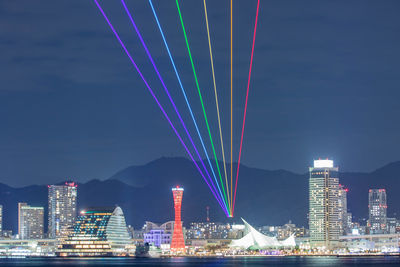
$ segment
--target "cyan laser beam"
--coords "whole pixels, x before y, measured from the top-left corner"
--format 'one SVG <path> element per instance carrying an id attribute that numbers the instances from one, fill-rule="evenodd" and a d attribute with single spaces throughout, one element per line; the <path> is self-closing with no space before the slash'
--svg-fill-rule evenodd
<path id="1" fill-rule="evenodd" d="M 186 134 L 190 141 L 197 155 L 199 160 L 205 171 L 215 191 L 217 190 L 206 167 L 188 130 L 185 123 L 182 118 L 180 113 L 161 75 L 147 46 L 134 20 L 124 0 L 121 0 L 121 2 L 135 30 L 135 31 L 139 38 L 143 47 L 145 50 L 148 57 L 151 62 L 154 69 L 172 105 L 180 121 L 180 122 L 184 129 Z M 229 210 L 226 202 L 223 201 L 227 209 Z M 210 163 L 210 167 L 212 170 L 212 166 Z M 219 189 L 219 185 L 217 184 L 217 185 Z"/>
<path id="2" fill-rule="evenodd" d="M 192 120 L 194 124 L 204 152 L 207 158 L 208 163 L 212 172 L 214 179 L 218 187 L 221 197 L 223 196 L 213 167 L 210 160 L 209 155 L 204 143 L 201 133 L 200 133 L 196 119 L 194 115 L 185 90 L 184 88 L 174 60 L 171 53 L 159 20 L 157 14 L 153 5 L 152 0 L 148 0 L 151 7 L 152 11 L 160 32 L 165 46 L 169 56 L 172 65 L 174 70 L 181 89 L 191 116 Z"/>
<path id="3" fill-rule="evenodd" d="M 112 31 L 120 44 L 127 55 L 129 59 L 143 81 L 148 90 L 154 99 L 173 130 L 176 135 L 186 151 L 197 169 L 201 175 L 219 204 L 228 217 L 227 211 L 224 206 L 219 199 L 212 188 L 209 184 L 203 173 L 187 147 L 185 143 L 173 124 L 168 115 L 161 104 L 148 83 L 144 76 L 135 62 L 132 57 L 130 53 L 121 39 L 102 8 L 97 0 L 93 0 L 103 16 Z"/>
<path id="4" fill-rule="evenodd" d="M 218 159 L 216 154 L 211 132 L 207 117 L 207 116 L 201 92 L 197 76 L 189 43 L 184 24 L 182 14 L 180 8 L 179 2 L 180 1 L 176 0 L 176 4 L 180 20 L 181 21 L 181 25 L 185 40 L 187 48 L 188 53 L 190 60 L 195 81 L 198 93 L 202 108 L 205 121 L 207 128 L 212 149 L 219 176 L 221 182 L 222 190 L 224 194 L 225 200 L 226 203 L 227 201 L 227 197 L 225 193 L 225 189 L 223 183 L 219 166 Z"/>

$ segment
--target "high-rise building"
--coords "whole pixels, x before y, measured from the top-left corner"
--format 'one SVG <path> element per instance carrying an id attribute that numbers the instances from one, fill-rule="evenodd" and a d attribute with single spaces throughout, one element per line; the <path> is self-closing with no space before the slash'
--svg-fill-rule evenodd
<path id="1" fill-rule="evenodd" d="M 3 236 L 2 233 L 2 227 L 3 229 L 2 225 L 3 213 L 3 207 L 4 206 L 0 205 L 0 237 Z"/>
<path id="2" fill-rule="evenodd" d="M 19 221 L 18 230 L 18 234 L 20 239 L 40 239 L 44 237 L 44 207 L 32 207 L 25 203 L 18 203 L 18 223 Z"/>
<path id="3" fill-rule="evenodd" d="M 377 233 L 375 234 L 385 233 L 387 226 L 387 197 L 385 189 L 369 189 L 369 214 L 368 227 L 371 233 Z"/>
<path id="4" fill-rule="evenodd" d="M 343 186 L 344 185 L 339 184 L 338 196 L 339 222 L 340 231 L 340 235 L 345 235 L 350 230 L 349 219 L 350 214 L 348 213 L 347 206 L 347 195 L 348 189 Z"/>
<path id="5" fill-rule="evenodd" d="M 314 166 L 309 168 L 310 173 L 309 186 L 309 217 L 310 239 L 310 245 L 313 247 L 325 249 L 333 249 L 338 245 L 340 228 L 339 221 L 339 210 L 338 206 L 339 192 L 339 188 L 338 167 L 334 167 L 333 160 L 314 160 Z"/>
<path id="6" fill-rule="evenodd" d="M 76 221 L 67 238 L 61 241 L 61 245 L 56 255 L 65 256 L 121 256 L 132 255 L 132 251 L 134 248 L 133 243 L 129 235 L 128 230 L 123 212 L 120 207 L 107 207 L 103 208 L 90 208 L 81 212 Z"/>
<path id="7" fill-rule="evenodd" d="M 23 221 L 20 219 L 24 218 L 22 216 L 22 207 L 26 206 L 29 204 L 20 202 L 19 204 L 18 202 L 18 234 L 21 239 L 22 231 Z"/>
<path id="8" fill-rule="evenodd" d="M 173 253 L 185 253 L 185 245 L 182 227 L 181 214 L 181 208 L 183 193 L 184 189 L 179 187 L 180 186 L 176 186 L 176 187 L 172 189 L 174 201 L 175 218 L 173 235 L 170 248 Z"/>
<path id="9" fill-rule="evenodd" d="M 65 233 L 67 229 L 72 227 L 74 223 L 76 218 L 77 206 L 77 185 L 73 182 L 69 183 L 65 183 L 65 185 L 48 185 L 48 232 L 50 238 L 55 238 L 59 237 Z"/>

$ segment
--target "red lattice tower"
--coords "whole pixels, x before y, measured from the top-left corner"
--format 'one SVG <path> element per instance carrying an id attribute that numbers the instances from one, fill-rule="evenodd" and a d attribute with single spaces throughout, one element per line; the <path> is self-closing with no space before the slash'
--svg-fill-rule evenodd
<path id="1" fill-rule="evenodd" d="M 179 186 L 174 187 L 176 188 L 172 188 L 173 196 L 174 200 L 175 218 L 174 229 L 170 248 L 172 252 L 179 253 L 184 253 L 185 251 L 185 244 L 183 234 L 181 216 L 181 208 L 183 193 L 184 189 L 179 187 Z"/>

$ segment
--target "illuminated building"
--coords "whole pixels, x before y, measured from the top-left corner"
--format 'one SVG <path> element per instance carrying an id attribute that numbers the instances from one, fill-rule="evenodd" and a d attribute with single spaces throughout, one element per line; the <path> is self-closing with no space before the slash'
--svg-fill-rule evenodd
<path id="1" fill-rule="evenodd" d="M 343 185 L 339 184 L 338 199 L 338 204 L 339 214 L 338 212 L 339 217 L 339 221 L 340 235 L 344 235 L 350 231 L 351 227 L 351 215 L 352 214 L 348 213 L 347 206 L 347 195 L 348 189 L 343 186 Z"/>
<path id="2" fill-rule="evenodd" d="M 58 240 L 54 239 L 23 239 L 25 240 L 8 238 L 6 239 L 0 239 L 0 258 L 7 258 L 38 257 L 54 257 L 57 246 Z M 9 264 L 4 264 L 1 266 L 9 266 Z"/>
<path id="3" fill-rule="evenodd" d="M 297 238 L 298 237 L 302 237 L 306 236 L 307 232 L 307 230 L 303 227 L 298 227 L 290 221 L 289 222 L 282 226 L 274 227 L 276 231 L 276 235 L 278 240 L 284 240 L 288 238 L 293 235 Z"/>
<path id="4" fill-rule="evenodd" d="M 18 230 L 18 234 L 20 239 L 40 239 L 44 237 L 44 207 L 32 207 L 25 203 L 18 203 L 18 223 L 19 221 Z"/>
<path id="5" fill-rule="evenodd" d="M 342 244 L 342 247 L 346 247 L 350 252 L 357 252 L 355 253 L 364 252 L 371 252 L 369 251 L 388 253 L 397 253 L 394 255 L 398 255 L 400 246 L 400 234 L 363 234 L 361 235 L 351 235 L 341 236 L 340 240 Z"/>
<path id="6" fill-rule="evenodd" d="M 229 246 L 233 248 L 243 249 L 256 250 L 272 248 L 291 247 L 295 247 L 296 246 L 294 235 L 292 235 L 288 238 L 282 241 L 278 241 L 276 237 L 267 236 L 259 232 L 250 225 L 243 219 L 242 219 L 245 225 L 245 236 L 240 239 L 233 240 Z"/>
<path id="7" fill-rule="evenodd" d="M 225 224 L 212 222 L 194 222 L 190 224 L 190 228 L 191 229 L 187 230 L 186 235 L 188 239 L 227 239 L 231 228 L 229 224 Z"/>
<path id="8" fill-rule="evenodd" d="M 183 193 L 184 189 L 178 186 L 172 189 L 173 194 L 174 202 L 175 217 L 174 228 L 171 244 L 171 251 L 175 253 L 184 253 L 185 251 L 185 245 L 182 227 L 181 214 L 181 208 Z"/>
<path id="9" fill-rule="evenodd" d="M 314 167 L 309 168 L 310 173 L 309 186 L 309 218 L 310 240 L 310 245 L 315 248 L 328 249 L 334 249 L 338 244 L 340 231 L 338 199 L 339 197 L 339 188 L 338 167 L 334 167 L 333 160 L 314 160 Z"/>
<path id="10" fill-rule="evenodd" d="M 387 218 L 387 224 L 386 233 L 389 234 L 393 234 L 397 233 L 398 220 L 395 218 Z"/>
<path id="11" fill-rule="evenodd" d="M 381 234 L 386 232 L 387 226 L 387 198 L 385 189 L 369 189 L 369 215 L 368 226 L 370 233 Z"/>
<path id="12" fill-rule="evenodd" d="M 18 234 L 21 238 L 22 230 L 22 220 L 21 222 L 22 214 L 21 215 L 22 208 L 23 206 L 27 206 L 27 203 L 20 203 L 22 202 L 18 203 Z"/>
<path id="13" fill-rule="evenodd" d="M 144 242 L 147 243 L 151 244 L 157 247 L 161 247 L 161 245 L 169 245 L 171 242 L 174 226 L 174 222 L 170 221 L 160 225 L 150 222 L 147 221 L 143 228 L 144 233 L 143 236 Z"/>
<path id="14" fill-rule="evenodd" d="M 150 244 L 151 244 L 157 247 L 161 247 L 161 245 L 168 244 L 172 243 L 171 242 L 171 238 L 172 234 L 168 233 L 167 233 L 162 229 L 154 229 L 144 234 L 144 242 Z"/>
<path id="15" fill-rule="evenodd" d="M 232 223 L 230 232 L 228 234 L 228 239 L 239 239 L 243 237 L 244 237 L 245 224 L 233 224 Z"/>
<path id="16" fill-rule="evenodd" d="M 48 185 L 48 227 L 49 237 L 52 238 L 60 237 L 67 229 L 72 227 L 75 221 L 76 217 L 77 207 L 76 209 L 77 201 L 77 185 L 73 182 L 69 183 L 65 183 L 65 185 Z"/>
<path id="17" fill-rule="evenodd" d="M 76 221 L 71 232 L 65 240 L 63 240 L 57 253 L 59 256 L 120 256 L 127 255 L 130 251 L 134 247 L 130 238 L 122 209 L 119 207 L 114 207 L 110 208 L 92 208 L 81 212 Z"/>

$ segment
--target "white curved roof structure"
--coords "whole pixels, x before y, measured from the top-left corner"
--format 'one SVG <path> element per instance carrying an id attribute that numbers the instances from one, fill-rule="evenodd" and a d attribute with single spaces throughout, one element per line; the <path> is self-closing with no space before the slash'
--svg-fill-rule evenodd
<path id="1" fill-rule="evenodd" d="M 236 240 L 232 240 L 230 247 L 234 248 L 249 249 L 263 249 L 281 247 L 293 247 L 297 244 L 295 244 L 294 234 L 285 240 L 279 241 L 274 237 L 270 237 L 262 234 L 255 229 L 242 218 L 245 225 L 245 229 L 247 233 L 243 238 Z"/>

